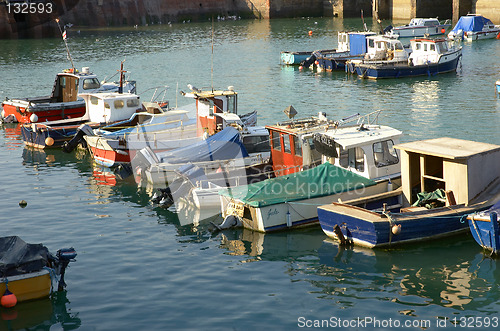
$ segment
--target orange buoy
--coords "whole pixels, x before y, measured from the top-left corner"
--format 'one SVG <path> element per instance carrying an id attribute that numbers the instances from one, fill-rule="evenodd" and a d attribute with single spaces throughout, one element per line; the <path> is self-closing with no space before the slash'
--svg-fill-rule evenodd
<path id="1" fill-rule="evenodd" d="M 302 70 L 303 68 L 303 66 L 299 66 L 299 70 Z"/>
<path id="2" fill-rule="evenodd" d="M 444 34 L 446 30 L 443 28 L 441 30 L 442 35 L 443 34 Z"/>
<path id="3" fill-rule="evenodd" d="M 10 308 L 14 307 L 17 303 L 17 297 L 11 292 L 7 289 L 6 290 L 4 294 L 0 300 L 0 302 L 3 307 Z"/>
<path id="4" fill-rule="evenodd" d="M 313 33 L 313 32 L 311 29 L 308 33 L 310 37 Z"/>
<path id="5" fill-rule="evenodd" d="M 500 32 L 499 32 L 496 38 L 496 39 L 500 39 Z"/>

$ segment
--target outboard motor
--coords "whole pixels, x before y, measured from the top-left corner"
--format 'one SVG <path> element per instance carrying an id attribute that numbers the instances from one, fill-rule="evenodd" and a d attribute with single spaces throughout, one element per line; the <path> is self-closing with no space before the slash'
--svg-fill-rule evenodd
<path id="1" fill-rule="evenodd" d="M 215 228 L 215 229 L 220 231 L 223 230 L 242 226 L 242 222 L 240 218 L 238 216 L 234 215 L 227 215 L 224 219 L 222 223 L 218 225 L 212 222 L 211 223 Z"/>
<path id="2" fill-rule="evenodd" d="M 92 129 L 89 125 L 85 124 L 83 124 L 78 127 L 77 132 L 74 137 L 70 140 L 65 142 L 64 143 L 62 147 L 63 152 L 68 153 L 72 152 L 74 149 L 80 142 L 84 142 L 83 136 L 86 135 L 92 135 L 94 134 Z"/>
<path id="3" fill-rule="evenodd" d="M 72 247 L 70 248 L 66 248 L 58 250 L 56 255 L 58 262 L 58 273 L 60 276 L 60 278 L 58 286 L 58 291 L 62 291 L 66 286 L 66 284 L 64 280 L 65 271 L 69 264 L 69 262 L 75 261 L 75 257 L 77 256 L 76 250 Z"/>
<path id="4" fill-rule="evenodd" d="M 316 60 L 318 58 L 322 55 L 321 54 L 319 51 L 314 51 L 311 55 L 310 57 L 309 57 L 305 60 L 300 63 L 300 65 L 304 67 L 308 67 L 313 64 Z"/>

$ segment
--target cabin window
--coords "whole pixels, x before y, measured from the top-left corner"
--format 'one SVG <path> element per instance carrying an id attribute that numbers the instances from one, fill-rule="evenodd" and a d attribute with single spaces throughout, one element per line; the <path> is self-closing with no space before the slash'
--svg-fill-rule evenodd
<path id="1" fill-rule="evenodd" d="M 272 132 L 272 147 L 274 150 L 281 151 L 281 149 L 280 136 L 278 132 Z"/>
<path id="2" fill-rule="evenodd" d="M 374 48 L 375 46 L 374 40 L 373 39 L 369 39 L 368 42 L 368 47 L 370 48 Z"/>
<path id="3" fill-rule="evenodd" d="M 84 90 L 93 89 L 97 89 L 100 87 L 100 83 L 97 78 L 88 78 L 83 80 L 83 88 Z"/>
<path id="4" fill-rule="evenodd" d="M 139 99 L 128 99 L 127 102 L 127 107 L 138 107 L 139 105 Z"/>
<path id="5" fill-rule="evenodd" d="M 104 101 L 104 106 L 106 109 L 110 109 L 110 107 L 109 103 L 105 102 Z"/>
<path id="6" fill-rule="evenodd" d="M 269 152 L 270 150 L 269 138 L 266 134 L 261 136 L 248 136 L 244 137 L 243 141 L 243 145 L 244 145 L 248 153 L 252 153 Z"/>
<path id="7" fill-rule="evenodd" d="M 394 148 L 394 144 L 392 140 L 384 140 L 386 141 L 378 142 L 373 144 L 374 162 L 377 167 L 382 167 L 391 165 L 399 163 L 398 156 Z"/>
<path id="8" fill-rule="evenodd" d="M 340 145 L 339 163 L 341 167 L 346 168 L 349 166 L 348 157 L 348 151 L 346 150 L 341 146 Z"/>
<path id="9" fill-rule="evenodd" d="M 94 105 L 98 105 L 99 99 L 97 97 L 93 96 L 91 96 L 90 99 L 91 104 Z"/>
<path id="10" fill-rule="evenodd" d="M 63 88 L 67 87 L 66 86 L 66 77 L 62 76 L 64 77 L 61 77 L 60 82 L 60 86 Z"/>
<path id="11" fill-rule="evenodd" d="M 294 148 L 294 152 L 296 156 L 302 156 L 302 146 L 300 140 L 297 136 L 293 136 Z"/>
<path id="12" fill-rule="evenodd" d="M 423 49 L 425 53 L 428 49 L 427 45 L 428 46 L 425 42 L 425 44 L 423 44 Z"/>
<path id="13" fill-rule="evenodd" d="M 209 116 L 213 116 L 214 114 L 214 110 L 215 104 L 213 100 L 209 100 Z"/>
<path id="14" fill-rule="evenodd" d="M 124 100 L 115 100 L 114 103 L 114 108 L 117 109 L 123 108 L 125 103 L 124 104 Z"/>
<path id="15" fill-rule="evenodd" d="M 394 46 L 395 50 L 402 50 L 404 49 L 402 44 L 400 43 L 396 43 Z"/>
<path id="16" fill-rule="evenodd" d="M 290 136 L 287 134 L 283 134 L 283 142 L 284 152 L 287 153 L 291 154 Z"/>
<path id="17" fill-rule="evenodd" d="M 421 43 L 415 43 L 415 49 L 417 50 L 421 50 L 422 46 L 421 48 Z"/>
<path id="18" fill-rule="evenodd" d="M 430 51 L 435 51 L 436 49 L 434 44 L 431 44 L 430 47 Z"/>
<path id="19" fill-rule="evenodd" d="M 348 150 L 348 159 L 349 167 L 353 168 L 360 172 L 364 172 L 364 152 L 361 148 L 357 147 L 356 148 L 352 148 Z"/>
<path id="20" fill-rule="evenodd" d="M 358 147 L 352 148 L 346 150 L 340 147 L 340 151 L 339 162 L 340 166 L 344 168 L 349 168 L 347 167 L 353 168 L 360 172 L 364 172 L 364 153 L 363 149 Z"/>
<path id="21" fill-rule="evenodd" d="M 442 42 L 440 43 L 437 44 L 437 45 L 439 52 L 440 53 L 444 53 L 448 51 L 448 48 L 446 43 Z"/>
<path id="22" fill-rule="evenodd" d="M 227 105 L 227 111 L 230 113 L 237 113 L 236 96 L 237 95 L 231 95 L 227 97 L 228 104 Z"/>

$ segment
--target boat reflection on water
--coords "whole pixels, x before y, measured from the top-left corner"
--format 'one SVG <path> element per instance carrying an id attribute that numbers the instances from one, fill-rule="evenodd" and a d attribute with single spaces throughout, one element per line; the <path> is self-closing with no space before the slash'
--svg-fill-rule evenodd
<path id="1" fill-rule="evenodd" d="M 324 275 L 330 275 L 346 281 L 352 280 L 347 287 L 329 282 L 315 282 L 315 285 L 323 288 L 323 292 L 333 296 L 359 298 L 363 296 L 376 297 L 380 300 L 397 302 L 406 307 L 399 312 L 408 315 L 414 314 L 414 310 L 421 306 L 436 305 L 462 310 L 477 310 L 490 304 L 496 303 L 500 298 L 500 273 L 495 260 L 484 257 L 468 234 L 454 239 L 444 239 L 424 246 L 420 245 L 410 246 L 403 249 L 380 250 L 357 247 L 340 247 L 336 241 L 326 239 L 318 252 L 320 261 L 326 268 L 321 269 Z"/>
<path id="2" fill-rule="evenodd" d="M 68 304 L 70 303 L 66 295 L 66 291 L 55 292 L 48 298 L 18 303 L 15 307 L 7 309 L 3 308 L 0 309 L 0 330 L 46 330 L 53 329 L 52 327 L 56 325 L 60 325 L 60 329 L 67 330 L 74 330 L 79 329 L 82 323 L 76 312 L 68 313 Z"/>
<path id="3" fill-rule="evenodd" d="M 221 237 L 221 248 L 228 250 L 230 255 L 247 255 L 252 257 L 248 262 L 255 260 L 290 261 L 300 257 L 309 256 L 316 256 L 318 250 L 321 246 L 322 242 L 325 237 L 320 228 L 316 227 L 301 229 L 294 231 L 285 231 L 265 234 L 265 233 L 254 231 L 247 229 L 236 229 L 224 230 L 220 233 Z"/>
<path id="4" fill-rule="evenodd" d="M 82 172 L 89 172 L 91 165 L 91 158 L 89 154 L 86 150 L 80 149 L 73 154 L 64 153 L 62 150 L 47 150 L 37 149 L 30 147 L 24 147 L 22 155 L 23 159 L 23 165 L 33 167 L 39 169 L 43 167 L 64 166 L 68 166 L 76 169 Z"/>

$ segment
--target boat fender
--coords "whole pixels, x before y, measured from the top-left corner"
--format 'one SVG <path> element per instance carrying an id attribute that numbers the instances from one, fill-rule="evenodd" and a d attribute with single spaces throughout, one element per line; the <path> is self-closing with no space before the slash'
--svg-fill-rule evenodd
<path id="1" fill-rule="evenodd" d="M 399 235 L 401 232 L 401 224 L 397 224 L 396 226 L 396 224 L 392 226 L 391 230 L 392 234 L 397 235 Z"/>
<path id="2" fill-rule="evenodd" d="M 32 123 L 36 123 L 38 121 L 38 117 L 37 115 L 33 113 L 30 117 L 30 122 Z"/>
<path id="3" fill-rule="evenodd" d="M 0 301 L 2 306 L 6 308 L 10 308 L 14 307 L 17 303 L 17 297 L 12 292 L 11 293 L 7 287 Z"/>
<path id="4" fill-rule="evenodd" d="M 54 143 L 54 139 L 51 137 L 47 137 L 45 140 L 45 145 L 48 146 L 52 146 Z"/>

